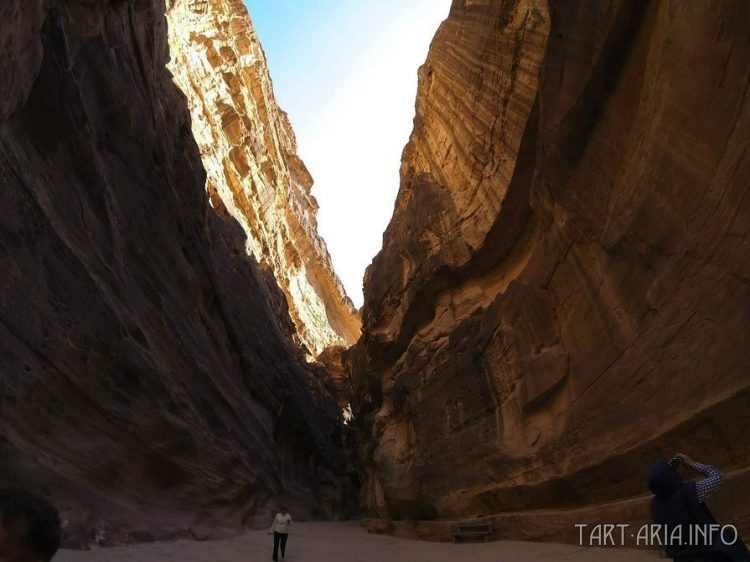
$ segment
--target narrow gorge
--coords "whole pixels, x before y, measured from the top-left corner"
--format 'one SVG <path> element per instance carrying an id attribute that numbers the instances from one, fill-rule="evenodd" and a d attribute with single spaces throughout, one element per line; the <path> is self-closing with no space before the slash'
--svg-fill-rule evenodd
<path id="1" fill-rule="evenodd" d="M 267 525 L 271 512 L 284 502 L 300 520 L 366 518 L 371 530 L 449 541 L 455 521 L 491 521 L 495 538 L 576 542 L 576 524 L 648 522 L 647 469 L 681 449 L 722 468 L 731 477 L 711 507 L 720 519 L 750 537 L 750 383 L 747 335 L 750 331 L 750 95 L 750 5 L 740 0 L 689 3 L 675 1 L 455 0 L 420 69 L 413 131 L 403 152 L 398 195 L 382 248 L 364 275 L 364 306 L 357 312 L 342 287 L 317 227 L 313 179 L 298 154 L 293 127 L 276 101 L 264 52 L 242 0 L 5 0 L 0 6 L 0 269 L 0 475 L 6 483 L 35 489 L 58 506 L 67 547 L 181 537 L 208 538 Z M 342 417 L 349 403 L 355 418 Z"/>

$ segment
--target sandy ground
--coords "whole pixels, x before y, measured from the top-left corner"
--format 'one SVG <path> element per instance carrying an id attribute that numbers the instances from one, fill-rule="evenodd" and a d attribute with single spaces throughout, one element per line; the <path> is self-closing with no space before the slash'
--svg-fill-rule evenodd
<path id="1" fill-rule="evenodd" d="M 390 536 L 369 534 L 355 522 L 339 523 L 294 523 L 287 545 L 286 561 L 295 562 L 496 562 L 501 560 L 527 562 L 579 561 L 584 562 L 653 562 L 658 559 L 657 554 L 646 551 L 611 548 L 604 549 L 557 544 L 508 541 L 485 543 L 437 543 L 395 538 Z M 185 540 L 80 551 L 63 550 L 54 558 L 54 562 L 249 562 L 271 560 L 272 538 L 264 531 L 251 531 L 237 538 L 202 542 Z"/>

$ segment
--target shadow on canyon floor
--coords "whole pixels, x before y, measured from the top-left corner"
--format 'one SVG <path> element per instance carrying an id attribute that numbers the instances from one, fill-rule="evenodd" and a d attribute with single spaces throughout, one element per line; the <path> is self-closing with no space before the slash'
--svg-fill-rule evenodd
<path id="1" fill-rule="evenodd" d="M 547 543 L 509 541 L 462 544 L 427 542 L 369 534 L 355 522 L 342 523 L 296 523 L 288 542 L 286 561 L 320 562 L 334 560 L 346 560 L 350 562 L 383 562 L 408 560 L 412 562 L 448 562 L 463 558 L 478 562 L 493 562 L 499 559 L 529 562 L 548 560 L 587 562 L 645 562 L 659 558 L 654 551 L 613 548 L 606 549 Z M 136 562 L 158 560 L 165 562 L 175 561 L 186 562 L 228 562 L 271 559 L 272 541 L 265 531 L 251 531 L 237 538 L 203 542 L 181 540 L 176 542 L 143 544 L 105 549 L 96 548 L 86 552 L 62 551 L 56 558 L 56 562 L 82 562 L 95 560 L 99 562 Z"/>

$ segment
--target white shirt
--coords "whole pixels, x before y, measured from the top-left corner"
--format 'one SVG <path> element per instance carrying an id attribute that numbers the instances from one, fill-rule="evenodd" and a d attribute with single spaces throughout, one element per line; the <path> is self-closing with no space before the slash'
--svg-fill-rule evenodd
<path id="1" fill-rule="evenodd" d="M 291 515 L 288 513 L 283 514 L 281 513 L 277 513 L 274 519 L 271 529 L 276 532 L 285 534 L 289 532 L 292 521 Z"/>

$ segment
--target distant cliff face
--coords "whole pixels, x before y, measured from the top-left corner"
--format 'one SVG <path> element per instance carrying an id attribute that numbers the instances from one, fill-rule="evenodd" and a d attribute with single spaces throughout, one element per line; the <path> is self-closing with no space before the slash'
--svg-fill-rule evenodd
<path id="1" fill-rule="evenodd" d="M 628 500 L 648 493 L 644 477 L 650 463 L 684 449 L 735 474 L 717 508 L 725 518 L 750 530 L 750 510 L 740 491 L 750 489 L 750 445 L 741 428 L 750 426 L 747 334 L 750 330 L 750 196 L 750 108 L 748 96 L 750 7 L 746 3 L 606 2 L 456 0 L 420 71 L 414 131 L 403 155 L 400 193 L 382 248 L 366 275 L 362 341 L 348 354 L 355 387 L 355 413 L 363 432 L 364 502 L 383 517 L 427 519 L 493 515 L 502 536 L 578 540 L 574 523 L 645 520 L 646 502 Z"/>
<path id="2" fill-rule="evenodd" d="M 13 0 L 0 7 L 2 55 L 0 65 L 0 270 L 0 476 L 4 484 L 17 483 L 48 493 L 62 514 L 67 540 L 113 541 L 208 533 L 212 527 L 236 528 L 244 524 L 268 525 L 268 510 L 283 501 L 301 517 L 332 515 L 341 503 L 336 406 L 328 376 L 319 366 L 307 366 L 296 344 L 286 302 L 270 271 L 248 257 L 242 228 L 210 206 L 200 154 L 191 131 L 187 102 L 169 76 L 166 8 L 163 1 Z M 302 164 L 287 165 L 289 217 L 311 215 Z M 287 134 L 277 142 L 278 161 L 295 163 L 287 128 L 280 127 L 268 136 Z M 260 147 L 253 173 L 273 175 L 276 164 Z M 290 233 L 288 244 L 297 244 L 302 234 Z M 221 147 L 230 145 L 229 137 L 216 140 Z"/>
<path id="3" fill-rule="evenodd" d="M 310 193 L 313 180 L 297 154 L 295 137 L 286 116 L 277 105 L 263 52 L 242 0 L 177 0 L 172 2 L 168 12 L 171 61 L 169 66 L 179 86 L 187 96 L 192 118 L 192 127 L 207 173 L 206 187 L 214 208 L 235 218 L 247 233 L 247 251 L 272 270 L 287 298 L 290 313 L 301 341 L 315 357 L 326 347 L 352 344 L 359 338 L 360 320 L 332 267 L 325 243 L 317 233 L 317 203 Z"/>

